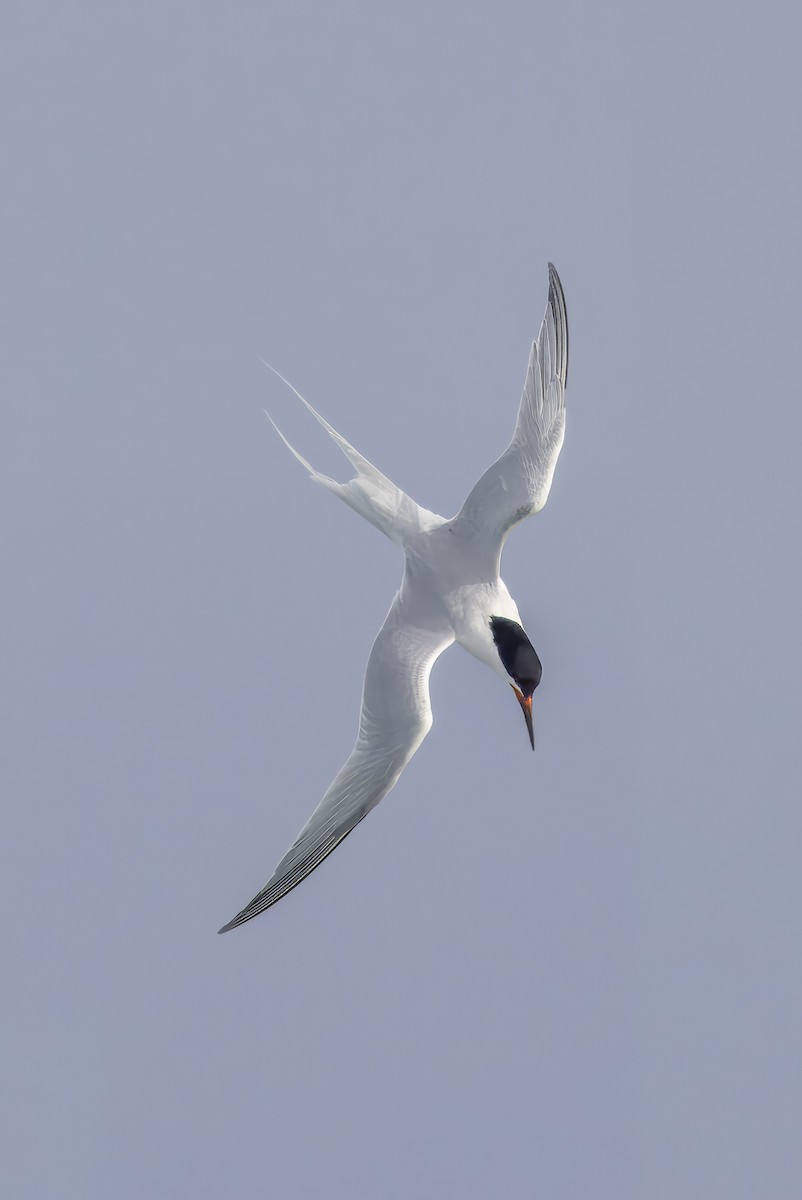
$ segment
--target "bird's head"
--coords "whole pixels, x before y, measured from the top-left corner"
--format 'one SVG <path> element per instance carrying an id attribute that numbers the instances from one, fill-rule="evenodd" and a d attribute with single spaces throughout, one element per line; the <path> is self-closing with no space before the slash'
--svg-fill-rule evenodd
<path id="1" fill-rule="evenodd" d="M 490 628 L 499 659 L 523 711 L 530 740 L 533 750 L 535 746 L 532 713 L 532 695 L 542 679 L 542 666 L 538 656 L 522 627 L 517 621 L 493 615 L 490 619 Z"/>

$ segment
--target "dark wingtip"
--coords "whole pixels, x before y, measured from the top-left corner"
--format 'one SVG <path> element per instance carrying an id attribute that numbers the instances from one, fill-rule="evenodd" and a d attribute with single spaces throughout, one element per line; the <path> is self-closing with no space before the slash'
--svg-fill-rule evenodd
<path id="1" fill-rule="evenodd" d="M 249 905 L 238 913 L 227 923 L 217 931 L 219 935 L 232 930 L 243 924 L 261 911 L 261 909 L 255 907 L 253 900 Z"/>
<path id="2" fill-rule="evenodd" d="M 554 316 L 556 339 L 556 347 L 557 369 L 564 388 L 567 383 L 568 355 L 568 331 L 567 310 L 564 293 L 559 275 L 553 263 L 548 262 L 549 278 L 549 297 L 548 301 Z"/>
<path id="3" fill-rule="evenodd" d="M 223 934 L 236 928 L 243 924 L 261 911 L 260 909 L 254 909 L 253 905 L 249 905 L 226 924 L 217 931 L 218 935 Z"/>

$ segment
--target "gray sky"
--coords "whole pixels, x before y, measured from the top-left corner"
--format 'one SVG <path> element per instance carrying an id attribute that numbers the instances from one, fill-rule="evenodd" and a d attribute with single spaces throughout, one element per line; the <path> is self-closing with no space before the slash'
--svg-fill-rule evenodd
<path id="1" fill-rule="evenodd" d="M 800 273 L 799 22 L 790 5 L 531 5 L 169 3 L 12 5 L 2 24 L 4 144 L 2 378 L 4 828 L 0 867 L 4 919 L 2 1192 L 16 1198 L 297 1196 L 704 1200 L 797 1197 L 802 1164 L 802 1002 L 799 759 Z M 564 279 L 571 331 L 567 437 L 547 509 L 509 539 L 503 571 L 544 665 L 534 757 L 509 689 L 458 649 L 444 655 L 432 676 L 435 729 L 390 796 L 315 875 L 274 910 L 224 939 L 214 935 L 268 877 L 352 745 L 365 658 L 401 574 L 398 553 L 376 531 L 305 479 L 260 412 L 264 404 L 317 466 L 342 470 L 325 438 L 257 359 L 269 357 L 357 447 L 423 504 L 450 515 L 510 436 L 528 352 L 545 306 L 548 258 Z"/>

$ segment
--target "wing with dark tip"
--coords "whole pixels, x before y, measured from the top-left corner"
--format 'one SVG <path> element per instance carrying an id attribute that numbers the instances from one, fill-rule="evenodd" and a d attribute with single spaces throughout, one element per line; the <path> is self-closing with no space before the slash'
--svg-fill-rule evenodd
<path id="1" fill-rule="evenodd" d="M 506 536 L 515 525 L 545 505 L 563 440 L 565 424 L 565 393 L 568 363 L 568 332 L 566 306 L 561 282 L 553 265 L 549 263 L 549 291 L 546 311 L 537 339 L 533 342 L 513 439 L 505 452 L 485 473 L 472 490 L 453 523 L 455 530 L 480 536 L 495 545 L 499 556 Z"/>
<path id="2" fill-rule="evenodd" d="M 421 628 L 404 603 L 403 590 L 396 598 L 372 648 L 365 676 L 358 738 L 352 753 L 303 829 L 266 884 L 250 903 L 218 932 L 222 933 L 239 926 L 274 904 L 310 874 L 392 788 L 431 727 L 432 718 L 429 696 L 429 675 L 435 659 L 455 640 L 450 629 Z"/>

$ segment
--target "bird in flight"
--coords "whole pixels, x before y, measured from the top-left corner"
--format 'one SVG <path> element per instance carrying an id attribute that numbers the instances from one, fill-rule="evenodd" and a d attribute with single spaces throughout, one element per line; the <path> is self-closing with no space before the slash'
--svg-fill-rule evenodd
<path id="1" fill-rule="evenodd" d="M 455 517 L 448 520 L 418 505 L 361 455 L 288 383 L 346 456 L 356 475 L 344 485 L 316 471 L 275 428 L 287 446 L 315 482 L 333 492 L 390 538 L 405 554 L 403 581 L 372 647 L 365 675 L 357 741 L 350 756 L 267 883 L 241 911 L 218 932 L 230 931 L 273 905 L 310 874 L 389 792 L 433 725 L 428 682 L 435 659 L 455 641 L 509 683 L 522 710 L 532 750 L 535 746 L 531 698 L 541 679 L 541 662 L 522 626 L 519 611 L 499 573 L 502 550 L 510 529 L 545 506 L 564 436 L 568 346 L 567 316 L 563 290 L 556 269 L 549 263 L 548 303 L 538 336 L 532 345 L 513 438 L 505 452 L 482 476 Z"/>

